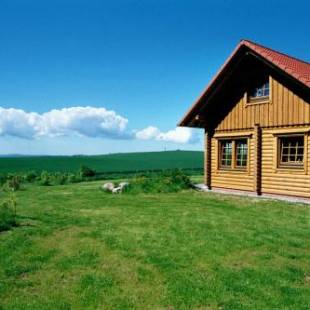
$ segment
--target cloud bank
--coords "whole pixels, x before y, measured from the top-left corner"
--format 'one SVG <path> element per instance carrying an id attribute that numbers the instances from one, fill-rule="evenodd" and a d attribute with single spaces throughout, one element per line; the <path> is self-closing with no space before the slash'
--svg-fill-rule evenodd
<path id="1" fill-rule="evenodd" d="M 0 135 L 5 136 L 14 136 L 22 138 L 31 139 L 46 136 L 51 137 L 77 135 L 92 137 L 127 137 L 125 132 L 128 120 L 112 111 L 106 110 L 105 108 L 83 107 L 74 107 L 57 110 L 52 110 L 46 113 L 40 114 L 33 112 L 26 112 L 22 110 L 10 108 L 6 109 L 0 107 Z"/>
<path id="2" fill-rule="evenodd" d="M 137 131 L 135 135 L 137 139 L 146 140 L 154 140 L 161 141 L 178 143 L 182 144 L 189 143 L 193 143 L 197 142 L 198 136 L 194 134 L 192 130 L 190 128 L 178 127 L 172 130 L 170 130 L 166 132 L 161 132 L 158 128 L 153 126 L 149 126 L 144 129 Z"/>
<path id="3" fill-rule="evenodd" d="M 45 113 L 27 112 L 23 110 L 11 108 L 7 109 L 0 107 L 0 136 L 10 136 L 25 139 L 37 139 L 41 137 L 79 136 L 118 139 L 153 140 L 185 144 L 197 142 L 197 137 L 191 129 L 178 127 L 172 130 L 165 132 L 161 132 L 157 127 L 151 126 L 145 128 L 141 130 L 135 130 L 131 131 L 127 129 L 128 121 L 129 120 L 113 111 L 102 108 L 98 108 L 87 106 L 85 107 L 74 107 L 59 109 L 55 109 Z"/>

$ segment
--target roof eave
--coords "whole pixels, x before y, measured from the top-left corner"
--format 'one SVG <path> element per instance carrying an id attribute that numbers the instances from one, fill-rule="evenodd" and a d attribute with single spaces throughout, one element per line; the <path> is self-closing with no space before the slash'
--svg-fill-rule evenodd
<path id="1" fill-rule="evenodd" d="M 204 128 L 204 126 L 199 127 L 199 126 L 194 125 L 194 126 L 189 123 L 193 119 L 193 115 L 195 111 L 200 104 L 203 99 L 211 92 L 214 85 L 227 70 L 231 61 L 236 55 L 245 44 L 244 45 L 245 40 L 241 40 L 240 42 L 221 67 L 220 68 L 212 79 L 208 84 L 196 101 L 194 102 L 190 108 L 186 113 L 182 119 L 178 124 L 178 126 L 185 127 L 189 127 Z M 189 120 L 187 119 L 192 118 Z M 207 105 L 207 103 L 204 104 Z"/>

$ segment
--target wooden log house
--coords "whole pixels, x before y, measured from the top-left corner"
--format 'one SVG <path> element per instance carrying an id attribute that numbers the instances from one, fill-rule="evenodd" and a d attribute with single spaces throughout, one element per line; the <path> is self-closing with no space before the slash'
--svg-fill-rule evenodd
<path id="1" fill-rule="evenodd" d="M 303 197 L 310 200 L 310 63 L 295 58 L 252 42 L 247 40 L 242 40 L 202 94 L 180 122 L 178 126 L 205 128 L 205 184 L 209 189 L 214 188 L 254 192 L 258 194 L 268 194 Z"/>

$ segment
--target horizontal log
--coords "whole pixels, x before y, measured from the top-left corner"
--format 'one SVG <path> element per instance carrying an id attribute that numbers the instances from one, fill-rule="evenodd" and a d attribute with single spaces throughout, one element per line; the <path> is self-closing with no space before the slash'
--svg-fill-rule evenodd
<path id="1" fill-rule="evenodd" d="M 299 191 L 290 192 L 281 190 L 273 189 L 263 188 L 262 193 L 265 194 L 277 194 L 287 196 L 294 196 L 294 197 L 298 196 L 303 197 L 310 198 L 310 193 L 298 192 Z"/>
<path id="2" fill-rule="evenodd" d="M 264 184 L 263 188 L 266 190 L 276 190 L 283 191 L 283 193 L 289 192 L 292 193 L 298 192 L 299 193 L 306 193 L 310 195 L 309 188 L 305 188 L 299 187 L 288 186 L 277 184 L 271 185 L 273 184 Z"/>

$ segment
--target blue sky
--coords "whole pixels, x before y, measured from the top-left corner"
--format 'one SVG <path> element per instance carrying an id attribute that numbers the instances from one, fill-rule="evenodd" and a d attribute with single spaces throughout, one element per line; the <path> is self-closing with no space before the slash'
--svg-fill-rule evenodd
<path id="1" fill-rule="evenodd" d="M 0 0 L 0 125 L 0 153 L 53 154 L 93 154 L 135 151 L 153 151 L 167 149 L 189 149 L 202 150 L 202 133 L 175 130 L 176 124 L 241 39 L 246 38 L 305 60 L 310 61 L 310 21 L 309 17 L 310 5 L 308 1 L 189 1 L 151 0 L 139 1 L 129 0 L 97 1 L 61 0 L 32 1 Z"/>

